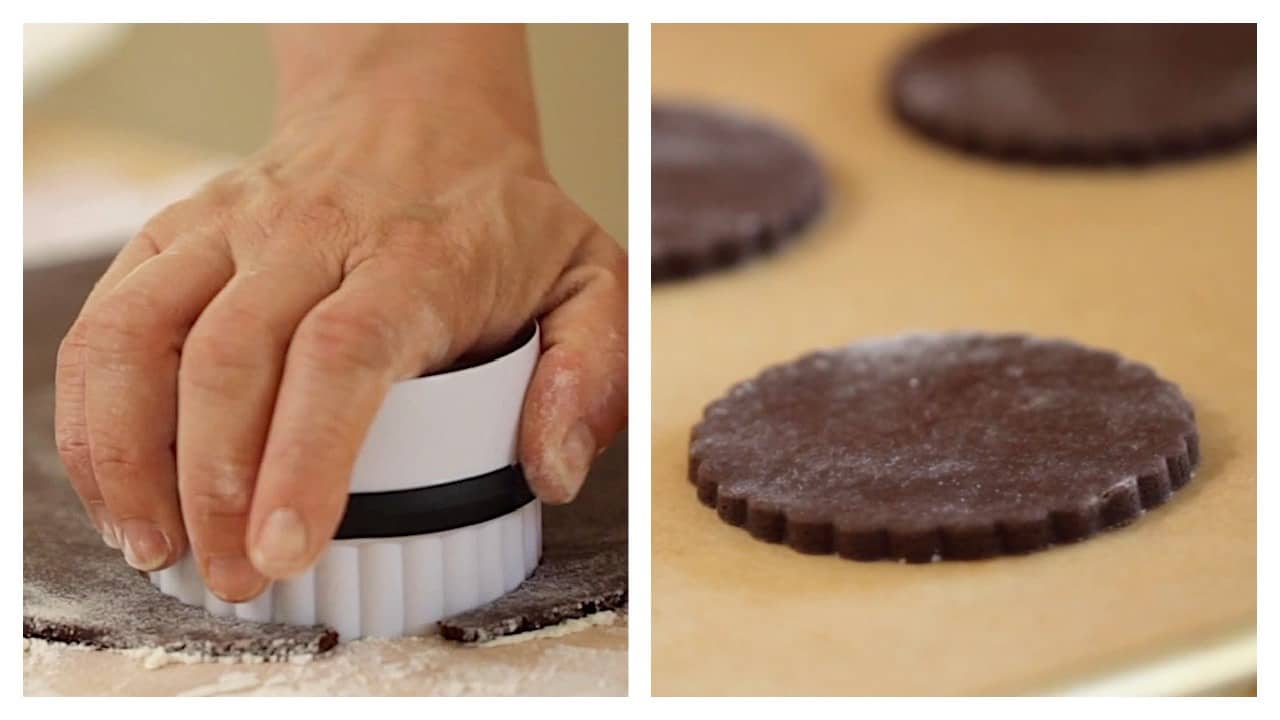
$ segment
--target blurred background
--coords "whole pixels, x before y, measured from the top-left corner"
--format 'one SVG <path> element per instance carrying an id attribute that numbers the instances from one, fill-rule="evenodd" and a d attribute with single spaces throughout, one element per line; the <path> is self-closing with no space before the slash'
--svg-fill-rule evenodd
<path id="1" fill-rule="evenodd" d="M 117 246 L 152 213 L 189 192 L 210 176 L 259 146 L 267 137 L 274 106 L 273 68 L 264 26 L 247 24 L 60 25 L 26 25 L 24 29 L 24 258 L 28 265 L 44 264 Z M 534 25 L 528 31 L 545 145 L 551 169 L 566 190 L 621 243 L 626 244 L 627 72 L 627 27 L 618 25 Z"/>

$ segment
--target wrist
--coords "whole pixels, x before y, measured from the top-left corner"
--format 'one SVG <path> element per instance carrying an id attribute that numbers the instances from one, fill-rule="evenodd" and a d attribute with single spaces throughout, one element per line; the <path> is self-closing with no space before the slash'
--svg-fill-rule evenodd
<path id="1" fill-rule="evenodd" d="M 400 129 L 412 131 L 414 126 L 429 126 L 448 120 L 448 125 L 469 127 L 477 133 L 503 134 L 537 146 L 538 128 L 523 27 L 505 25 L 322 25 L 318 26 L 276 26 L 271 31 L 277 59 L 278 100 L 275 126 L 277 131 L 310 117 L 347 115 L 355 117 L 383 114 L 412 121 Z"/>

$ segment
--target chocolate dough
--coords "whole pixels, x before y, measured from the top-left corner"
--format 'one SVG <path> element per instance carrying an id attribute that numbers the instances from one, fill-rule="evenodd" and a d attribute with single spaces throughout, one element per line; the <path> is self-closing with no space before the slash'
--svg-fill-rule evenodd
<path id="1" fill-rule="evenodd" d="M 1062 341 L 1019 336 L 954 333 L 910 335 L 864 342 L 804 356 L 739 384 L 709 406 L 691 436 L 690 475 L 701 501 L 716 508 L 721 518 L 763 540 L 784 543 L 804 553 L 836 553 L 851 559 L 899 558 L 914 562 L 1026 552 L 1085 538 L 1105 528 L 1128 523 L 1187 483 L 1199 459 L 1194 411 L 1179 389 L 1146 367 L 1113 354 Z"/>
<path id="2" fill-rule="evenodd" d="M 810 150 L 785 130 L 755 118 L 716 108 L 655 102 L 652 112 L 652 280 L 657 281 L 684 277 L 731 266 L 745 259 L 771 251 L 792 238 L 820 212 L 826 191 L 824 175 Z"/>
<path id="3" fill-rule="evenodd" d="M 217 617 L 161 593 L 140 573 L 130 568 L 117 551 L 106 547 L 86 519 L 57 456 L 53 436 L 53 372 L 57 346 L 93 284 L 109 264 L 109 257 L 27 270 L 24 274 L 24 445 L 23 636 L 109 648 L 153 647 L 208 656 L 251 654 L 270 661 L 323 652 L 335 646 L 337 634 L 330 628 L 262 624 Z M 622 438 L 598 460 L 579 503 L 544 509 L 544 557 L 534 576 L 514 592 L 490 605 L 460 616 L 446 624 L 445 636 L 467 641 L 520 632 L 626 604 L 626 442 Z"/>
<path id="4" fill-rule="evenodd" d="M 895 110 L 904 121 L 927 136 L 958 148 L 1011 160 L 1073 164 L 1145 163 L 1208 152 L 1251 142 L 1256 134 L 1256 26 L 1252 24 L 1051 24 L 999 25 L 972 26 L 945 31 L 906 53 L 893 72 L 890 91 Z"/>

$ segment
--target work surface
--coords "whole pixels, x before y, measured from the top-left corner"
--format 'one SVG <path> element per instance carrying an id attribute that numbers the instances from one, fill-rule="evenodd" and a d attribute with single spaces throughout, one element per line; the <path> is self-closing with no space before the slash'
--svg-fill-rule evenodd
<path id="1" fill-rule="evenodd" d="M 891 59 L 929 29 L 893 26 L 654 26 L 653 97 L 722 101 L 778 120 L 812 142 L 833 182 L 832 203 L 813 230 L 786 252 L 729 272 L 655 287 L 653 302 L 653 690 L 655 694 L 956 694 L 1043 692 L 1252 634 L 1256 615 L 1256 159 L 1253 149 L 1199 161 L 1137 170 L 1056 170 L 1003 165 L 965 156 L 925 141 L 894 122 L 881 93 Z M 698 503 L 686 476 L 689 433 L 705 406 L 738 380 L 812 349 L 915 329 L 1015 330 L 1071 338 L 1146 362 L 1182 387 L 1197 409 L 1204 462 L 1193 481 L 1170 502 L 1127 527 L 1078 544 L 1020 557 L 926 565 L 851 562 L 832 556 L 807 556 L 753 539 Z"/>

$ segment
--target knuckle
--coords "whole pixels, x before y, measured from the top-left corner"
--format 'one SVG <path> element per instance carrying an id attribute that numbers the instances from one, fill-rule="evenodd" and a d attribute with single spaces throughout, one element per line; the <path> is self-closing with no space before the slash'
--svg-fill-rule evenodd
<path id="1" fill-rule="evenodd" d="M 553 296 L 559 299 L 557 305 L 571 298 L 581 295 L 591 298 L 591 302 L 612 318 L 619 313 L 625 317 L 625 312 L 627 293 L 625 267 L 608 264 L 591 263 L 574 266 L 565 271 L 558 281 Z"/>
<path id="2" fill-rule="evenodd" d="M 247 372 L 261 372 L 264 362 L 264 355 L 275 351 L 277 345 L 270 340 L 273 336 L 271 328 L 258 311 L 240 304 L 228 304 L 197 324 L 185 341 L 180 371 L 187 379 L 197 382 L 216 380 L 226 375 Z"/>
<path id="3" fill-rule="evenodd" d="M 184 515 L 197 521 L 244 516 L 249 513 L 259 468 L 258 456 L 251 451 L 241 448 L 229 448 L 213 453 L 204 452 L 185 457 L 179 465 L 179 487 Z"/>
<path id="4" fill-rule="evenodd" d="M 606 261 L 604 265 L 618 286 L 625 294 L 628 280 L 628 256 L 614 241 L 610 240 L 606 243 L 609 249 L 605 251 Z"/>
<path id="5" fill-rule="evenodd" d="M 117 356 L 155 345 L 157 341 L 154 299 L 140 292 L 125 291 L 104 301 L 101 306 L 88 313 L 83 320 L 83 347 L 89 355 Z"/>
<path id="6" fill-rule="evenodd" d="M 625 294 L 627 285 L 628 259 L 626 252 L 599 226 L 595 226 L 589 237 L 586 267 L 591 267 L 595 281 L 611 290 Z"/>
<path id="7" fill-rule="evenodd" d="M 80 455 L 88 452 L 89 446 L 82 428 L 76 427 L 59 426 L 56 430 L 55 443 L 58 451 L 65 455 L 71 454 Z"/>
<path id="8" fill-rule="evenodd" d="M 350 203 L 339 193 L 331 191 L 302 200 L 274 200 L 256 221 L 262 233 L 277 242 L 314 248 L 317 238 L 350 238 L 355 234 L 356 224 L 355 214 L 350 208 Z"/>
<path id="9" fill-rule="evenodd" d="M 134 237 L 135 242 L 150 248 L 155 253 L 163 252 L 171 243 L 172 236 L 160 219 L 152 218 Z"/>
<path id="10" fill-rule="evenodd" d="M 62 375 L 67 371 L 75 371 L 83 367 L 83 359 L 82 354 L 86 348 L 85 339 L 85 326 L 83 321 L 77 320 L 60 342 L 55 362 L 55 367 L 58 374 Z"/>
<path id="11" fill-rule="evenodd" d="M 228 203 L 220 198 L 217 193 L 211 193 L 209 189 L 218 183 L 216 179 L 199 188 L 194 194 L 170 203 L 151 216 L 134 236 L 134 242 L 148 245 L 158 253 L 168 251 L 179 238 L 193 233 L 206 234 L 212 229 L 219 227 L 225 220 Z"/>
<path id="12" fill-rule="evenodd" d="M 324 308 L 316 311 L 301 323 L 295 338 L 304 359 L 323 367 L 353 367 L 383 370 L 390 366 L 397 335 L 392 323 L 379 313 L 359 312 L 344 308 Z"/>
<path id="13" fill-rule="evenodd" d="M 130 447 L 129 443 L 119 443 L 108 440 L 95 440 L 90 447 L 91 463 L 96 475 L 104 481 L 109 482 L 113 479 L 126 483 L 130 480 L 142 475 L 143 463 L 137 450 Z"/>
<path id="14" fill-rule="evenodd" d="M 241 168 L 226 171 L 210 179 L 192 196 L 166 209 L 194 210 L 176 215 L 184 221 L 194 218 L 201 218 L 208 222 L 228 222 L 234 218 L 236 211 L 258 194 L 248 194 Z"/>
<path id="15" fill-rule="evenodd" d="M 193 519 L 202 520 L 213 518 L 242 517 L 249 513 L 253 494 L 251 486 L 247 483 L 237 484 L 227 483 L 223 486 L 202 486 L 184 494 L 183 501 L 187 507 L 187 511 Z"/>
<path id="16" fill-rule="evenodd" d="M 352 248 L 360 241 L 359 216 L 343 193 L 332 190 L 312 197 L 299 199 L 274 193 L 269 197 L 241 207 L 235 215 L 234 225 L 243 231 L 236 233 L 247 244 L 258 247 L 270 254 L 283 254 L 293 263 L 315 264 L 323 270 L 341 270 Z"/>
<path id="17" fill-rule="evenodd" d="M 299 205 L 294 211 L 294 222 L 304 228 L 311 228 L 317 232 L 329 234 L 343 234 L 353 227 L 353 216 L 345 200 L 335 194 L 323 194 Z"/>
<path id="18" fill-rule="evenodd" d="M 602 291 L 614 296 L 626 297 L 627 287 L 627 274 L 624 256 L 621 262 L 614 261 L 603 264 L 595 269 L 592 280 L 600 286 Z"/>
<path id="19" fill-rule="evenodd" d="M 150 218 L 144 224 L 134 237 L 134 242 L 143 244 L 158 253 L 167 249 L 172 243 L 178 228 L 182 226 L 182 217 L 187 214 L 188 202 L 184 200 L 168 205 Z"/>
<path id="20" fill-rule="evenodd" d="M 544 361 L 552 366 L 571 373 L 575 376 L 580 376 L 589 365 L 590 359 L 585 353 L 569 344 L 558 344 L 547 350 L 544 354 Z M 565 383 L 563 379 L 557 378 L 553 375 L 549 375 L 547 381 L 548 386 L 553 388 L 558 383 Z"/>
<path id="21" fill-rule="evenodd" d="M 55 428 L 55 447 L 60 457 L 70 472 L 81 472 L 89 469 L 90 450 L 86 434 L 82 426 L 59 423 Z"/>

